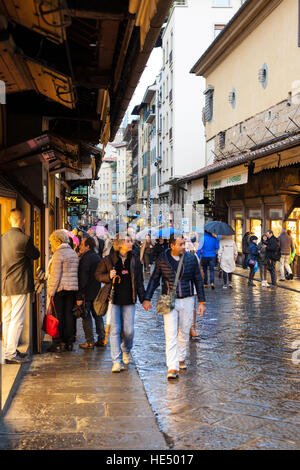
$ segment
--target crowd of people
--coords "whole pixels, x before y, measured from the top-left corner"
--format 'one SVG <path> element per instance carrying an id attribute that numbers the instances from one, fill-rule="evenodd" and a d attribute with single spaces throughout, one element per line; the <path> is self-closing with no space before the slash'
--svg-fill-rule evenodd
<path id="1" fill-rule="evenodd" d="M 58 320 L 58 334 L 53 339 L 48 352 L 72 351 L 76 341 L 77 321 L 81 317 L 86 342 L 79 344 L 80 349 L 92 349 L 106 346 L 103 316 L 109 308 L 110 323 L 110 350 L 112 362 L 112 372 L 119 373 L 130 363 L 134 336 L 134 323 L 136 304 L 138 299 L 146 311 L 152 308 L 151 300 L 156 289 L 161 285 L 162 291 L 158 303 L 163 314 L 166 347 L 167 379 L 178 379 L 179 370 L 187 368 L 186 358 L 189 338 L 196 337 L 196 312 L 203 316 L 205 312 L 205 288 L 215 289 L 215 268 L 218 267 L 219 276 L 223 278 L 223 289 L 233 288 L 232 274 L 235 270 L 238 253 L 233 236 L 216 236 L 206 231 L 199 241 L 196 233 L 175 238 L 172 234 L 168 240 L 160 238 L 154 243 L 148 235 L 143 243 L 137 241 L 135 229 L 129 228 L 127 234 L 113 238 L 107 233 L 101 238 L 91 229 L 86 232 L 76 229 L 71 233 L 64 229 L 56 230 L 50 235 L 51 257 L 46 276 L 48 304 Z M 28 359 L 17 348 L 24 321 L 27 296 L 34 288 L 32 261 L 38 259 L 40 255 L 31 238 L 24 233 L 25 218 L 21 210 L 13 209 L 10 214 L 11 229 L 2 237 L 2 286 L 4 357 L 7 364 L 20 364 Z M 249 286 L 253 286 L 254 273 L 259 269 L 263 288 L 268 285 L 266 277 L 270 271 L 272 285 L 276 286 L 276 262 L 280 261 L 281 281 L 292 278 L 290 264 L 295 248 L 291 235 L 283 229 L 278 241 L 270 230 L 264 235 L 258 245 L 256 236 L 248 232 L 243 239 L 244 267 L 249 267 Z M 144 273 L 149 276 L 147 288 L 144 285 Z M 94 337 L 94 323 L 97 337 Z"/>

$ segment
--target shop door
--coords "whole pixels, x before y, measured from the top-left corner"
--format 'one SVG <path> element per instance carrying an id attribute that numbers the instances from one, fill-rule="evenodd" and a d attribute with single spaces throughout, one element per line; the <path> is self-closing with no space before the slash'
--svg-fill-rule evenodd
<path id="1" fill-rule="evenodd" d="M 261 219 L 250 219 L 250 231 L 257 237 L 260 242 L 262 234 L 261 231 Z"/>

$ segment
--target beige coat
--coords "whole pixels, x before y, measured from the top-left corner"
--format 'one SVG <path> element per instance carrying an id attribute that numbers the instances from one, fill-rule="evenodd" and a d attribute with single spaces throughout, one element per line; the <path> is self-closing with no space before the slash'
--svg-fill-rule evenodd
<path id="1" fill-rule="evenodd" d="M 62 243 L 54 253 L 49 268 L 49 275 L 47 288 L 48 296 L 54 297 L 55 293 L 64 290 L 70 291 L 74 291 L 78 290 L 78 271 L 79 259 L 77 255 L 73 249 L 68 245 L 70 244 Z"/>
<path id="2" fill-rule="evenodd" d="M 219 263 L 220 261 L 220 266 L 223 271 L 227 273 L 231 273 L 234 272 L 236 267 L 235 260 L 237 258 L 238 254 L 237 248 L 234 240 L 232 239 L 222 239 L 219 244 L 218 257 Z"/>

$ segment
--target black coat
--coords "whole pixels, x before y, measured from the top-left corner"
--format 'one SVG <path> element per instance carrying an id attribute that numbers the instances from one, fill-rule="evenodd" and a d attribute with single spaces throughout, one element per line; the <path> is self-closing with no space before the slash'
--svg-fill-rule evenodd
<path id="1" fill-rule="evenodd" d="M 87 301 L 93 301 L 97 295 L 101 285 L 95 278 L 95 272 L 98 265 L 101 260 L 100 256 L 93 250 L 89 250 L 80 258 L 78 271 L 79 289 L 77 295 L 77 299 L 84 299 Z"/>
<path id="2" fill-rule="evenodd" d="M 273 235 L 272 237 L 268 239 L 268 242 L 266 250 L 267 258 L 271 260 L 276 261 L 280 259 L 280 247 L 279 242 L 275 236 Z"/>
<path id="3" fill-rule="evenodd" d="M 200 272 L 198 260 L 194 254 L 185 251 L 183 264 L 179 278 L 176 293 L 177 298 L 186 298 L 194 295 L 194 287 L 195 285 L 198 297 L 200 302 L 205 302 L 205 296 L 202 278 Z M 171 292 L 175 281 L 176 273 L 168 260 L 168 254 L 171 250 L 169 249 L 164 252 L 156 262 L 154 270 L 149 281 L 145 296 L 145 300 L 151 300 L 155 289 L 159 286 L 161 277 L 163 282 L 162 289 L 162 293 L 166 294 Z"/>
<path id="4" fill-rule="evenodd" d="M 105 284 L 104 288 L 102 288 L 102 297 L 99 301 L 103 300 L 105 302 L 110 292 L 112 284 L 112 281 L 110 277 L 110 272 L 114 267 L 117 263 L 119 256 L 117 252 L 112 249 L 109 255 L 102 259 L 98 265 L 95 274 L 96 279 L 100 282 Z M 144 299 L 145 292 L 143 276 L 143 268 L 139 258 L 133 250 L 129 255 L 130 257 L 130 267 L 132 288 L 133 298 L 133 304 L 137 303 L 137 295 L 141 303 L 142 303 Z"/>
<path id="5" fill-rule="evenodd" d="M 40 258 L 40 252 L 34 245 L 32 238 L 24 233 L 20 228 L 12 228 L 2 236 L 2 295 L 6 296 L 27 294 L 34 291 L 33 264 L 33 260 Z"/>

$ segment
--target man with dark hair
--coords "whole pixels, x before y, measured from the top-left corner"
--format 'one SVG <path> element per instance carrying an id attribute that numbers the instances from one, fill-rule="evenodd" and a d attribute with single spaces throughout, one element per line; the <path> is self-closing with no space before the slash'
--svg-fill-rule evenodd
<path id="1" fill-rule="evenodd" d="M 268 230 L 266 234 L 268 238 L 268 242 L 266 250 L 267 260 L 267 267 L 270 272 L 271 278 L 272 286 L 276 287 L 277 285 L 276 274 L 276 261 L 279 261 L 281 256 L 280 246 L 278 241 L 271 230 Z"/>
<path id="2" fill-rule="evenodd" d="M 28 294 L 34 291 L 33 265 L 33 260 L 37 260 L 40 256 L 40 252 L 34 245 L 32 238 L 24 233 L 25 217 L 20 209 L 12 209 L 9 218 L 11 229 L 2 236 L 2 289 L 3 323 L 4 355 L 5 363 L 10 364 L 19 364 L 26 362 L 25 355 L 16 350 L 22 330 L 25 316 L 25 309 Z"/>
<path id="3" fill-rule="evenodd" d="M 79 253 L 81 257 L 80 258 L 78 274 L 79 282 L 79 288 L 77 296 L 77 305 L 80 306 L 84 305 L 85 316 L 82 321 L 86 342 L 78 345 L 83 349 L 93 349 L 95 345 L 98 346 L 104 346 L 105 331 L 102 317 L 97 315 L 93 306 L 93 302 L 97 295 L 101 284 L 95 279 L 95 272 L 98 265 L 101 260 L 100 256 L 95 251 L 95 241 L 92 237 L 82 238 Z M 98 335 L 98 339 L 96 343 L 94 341 L 92 316 L 94 318 L 96 326 L 96 334 Z"/>
<path id="4" fill-rule="evenodd" d="M 194 254 L 185 251 L 185 239 L 171 236 L 170 241 L 170 248 L 163 252 L 156 262 L 154 270 L 150 279 L 144 299 L 143 306 L 148 311 L 152 306 L 150 302 L 154 292 L 159 285 L 161 277 L 163 282 L 162 291 L 163 294 L 171 293 L 175 282 L 176 273 L 182 256 L 183 261 L 176 290 L 175 308 L 169 312 L 164 314 L 164 324 L 166 343 L 166 355 L 168 371 L 167 379 L 176 379 L 179 375 L 179 369 L 186 369 L 187 367 L 185 360 L 189 338 L 189 334 L 193 321 L 194 299 L 194 286 L 195 286 L 200 304 L 198 310 L 202 317 L 206 311 L 204 288 L 197 258 Z"/>

